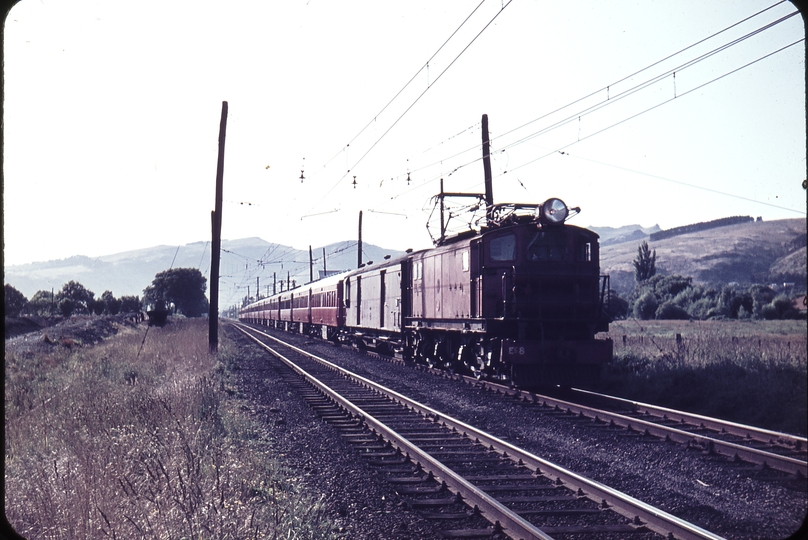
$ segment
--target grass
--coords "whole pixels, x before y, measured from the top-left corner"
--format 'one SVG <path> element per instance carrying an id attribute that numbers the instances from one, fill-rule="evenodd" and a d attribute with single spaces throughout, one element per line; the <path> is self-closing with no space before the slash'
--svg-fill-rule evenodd
<path id="1" fill-rule="evenodd" d="M 226 363 L 233 361 L 234 348 L 226 339 L 221 341 L 218 356 L 208 354 L 206 319 L 189 319 L 150 330 L 138 357 L 144 330 L 123 330 L 115 337 L 93 347 L 53 347 L 50 353 L 33 357 L 6 352 L 5 425 L 6 517 L 17 532 L 28 538 L 70 539 L 97 538 L 225 539 L 230 538 L 332 538 L 332 526 L 319 499 L 303 491 L 272 455 L 268 444 L 259 437 L 260 427 L 240 411 L 234 399 L 227 397 Z"/>
<path id="2" fill-rule="evenodd" d="M 803 436 L 808 432 L 808 370 L 806 366 L 806 325 L 803 321 L 648 321 L 627 320 L 613 323 L 609 333 L 614 341 L 614 360 L 606 369 L 598 389 L 624 397 Z"/>

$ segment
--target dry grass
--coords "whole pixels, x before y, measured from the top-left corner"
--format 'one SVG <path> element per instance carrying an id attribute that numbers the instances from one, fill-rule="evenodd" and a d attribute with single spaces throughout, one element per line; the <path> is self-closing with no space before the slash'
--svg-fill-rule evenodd
<path id="1" fill-rule="evenodd" d="M 612 324 L 610 333 L 615 345 L 614 361 L 606 370 L 601 389 L 632 399 L 649 402 L 786 432 L 804 435 L 808 432 L 808 370 L 806 366 L 806 326 L 804 321 L 645 321 L 627 320 Z"/>
<path id="2" fill-rule="evenodd" d="M 151 328 L 138 358 L 143 330 L 121 332 L 118 336 L 94 347 L 75 348 L 55 347 L 49 355 L 31 358 L 6 354 L 5 450 L 6 516 L 15 529 L 27 538 L 177 538 L 331 538 L 330 527 L 319 501 L 301 491 L 269 453 L 269 446 L 258 436 L 258 428 L 226 396 L 226 364 L 233 354 L 231 344 L 222 340 L 218 357 L 207 354 L 207 320 L 179 320 L 163 328 Z"/>

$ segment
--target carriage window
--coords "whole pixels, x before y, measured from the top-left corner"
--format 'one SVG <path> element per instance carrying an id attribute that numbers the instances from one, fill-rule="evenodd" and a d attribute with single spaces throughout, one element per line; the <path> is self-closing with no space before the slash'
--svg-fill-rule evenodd
<path id="1" fill-rule="evenodd" d="M 462 271 L 466 272 L 469 271 L 469 252 L 467 251 L 463 251 L 462 254 L 462 259 L 461 263 L 462 267 Z"/>
<path id="2" fill-rule="evenodd" d="M 567 237 L 563 230 L 551 231 L 543 230 L 536 233 L 529 243 L 527 248 L 528 260 L 533 261 L 559 261 L 566 260 L 567 256 Z"/>
<path id="3" fill-rule="evenodd" d="M 508 235 L 499 237 L 491 240 L 489 250 L 491 260 L 498 261 L 511 261 L 515 259 L 515 246 L 516 244 L 515 235 L 510 234 Z"/>

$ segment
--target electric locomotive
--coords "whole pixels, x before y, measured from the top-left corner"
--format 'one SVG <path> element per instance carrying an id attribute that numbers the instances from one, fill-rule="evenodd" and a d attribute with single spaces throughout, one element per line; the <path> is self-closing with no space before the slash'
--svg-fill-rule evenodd
<path id="1" fill-rule="evenodd" d="M 486 225 L 476 232 L 439 239 L 437 248 L 412 254 L 410 264 L 409 314 L 404 327 L 406 347 L 416 359 L 450 368 L 462 368 L 480 377 L 489 376 L 526 386 L 550 384 L 568 385 L 596 378 L 602 365 L 612 358 L 612 341 L 595 339 L 596 333 L 608 330 L 608 276 L 599 275 L 598 235 L 592 231 L 564 223 L 577 208 L 570 210 L 562 200 L 553 198 L 540 205 L 502 204 L 487 207 Z"/>

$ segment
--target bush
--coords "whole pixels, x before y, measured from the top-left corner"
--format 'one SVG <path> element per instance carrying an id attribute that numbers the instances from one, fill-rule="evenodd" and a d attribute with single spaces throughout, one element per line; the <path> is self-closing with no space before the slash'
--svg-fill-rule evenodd
<path id="1" fill-rule="evenodd" d="M 614 290 L 610 290 L 608 315 L 612 320 L 625 319 L 629 312 L 629 306 L 628 301 L 623 298 Z"/>
<path id="2" fill-rule="evenodd" d="M 654 318 L 658 305 L 658 301 L 655 295 L 651 292 L 647 292 L 636 301 L 634 305 L 633 311 L 635 318 L 646 320 Z"/>
<path id="3" fill-rule="evenodd" d="M 12 286 L 8 284 L 5 284 L 4 289 L 4 307 L 5 315 L 9 317 L 17 317 L 24 308 L 28 302 L 27 298 L 22 293 Z"/>
<path id="4" fill-rule="evenodd" d="M 657 308 L 655 315 L 655 319 L 680 320 L 685 320 L 690 319 L 690 316 L 684 308 L 669 301 L 664 303 Z"/>
<path id="5" fill-rule="evenodd" d="M 64 317 L 68 317 L 72 315 L 79 307 L 76 302 L 69 298 L 65 298 L 59 301 L 58 308 Z"/>

